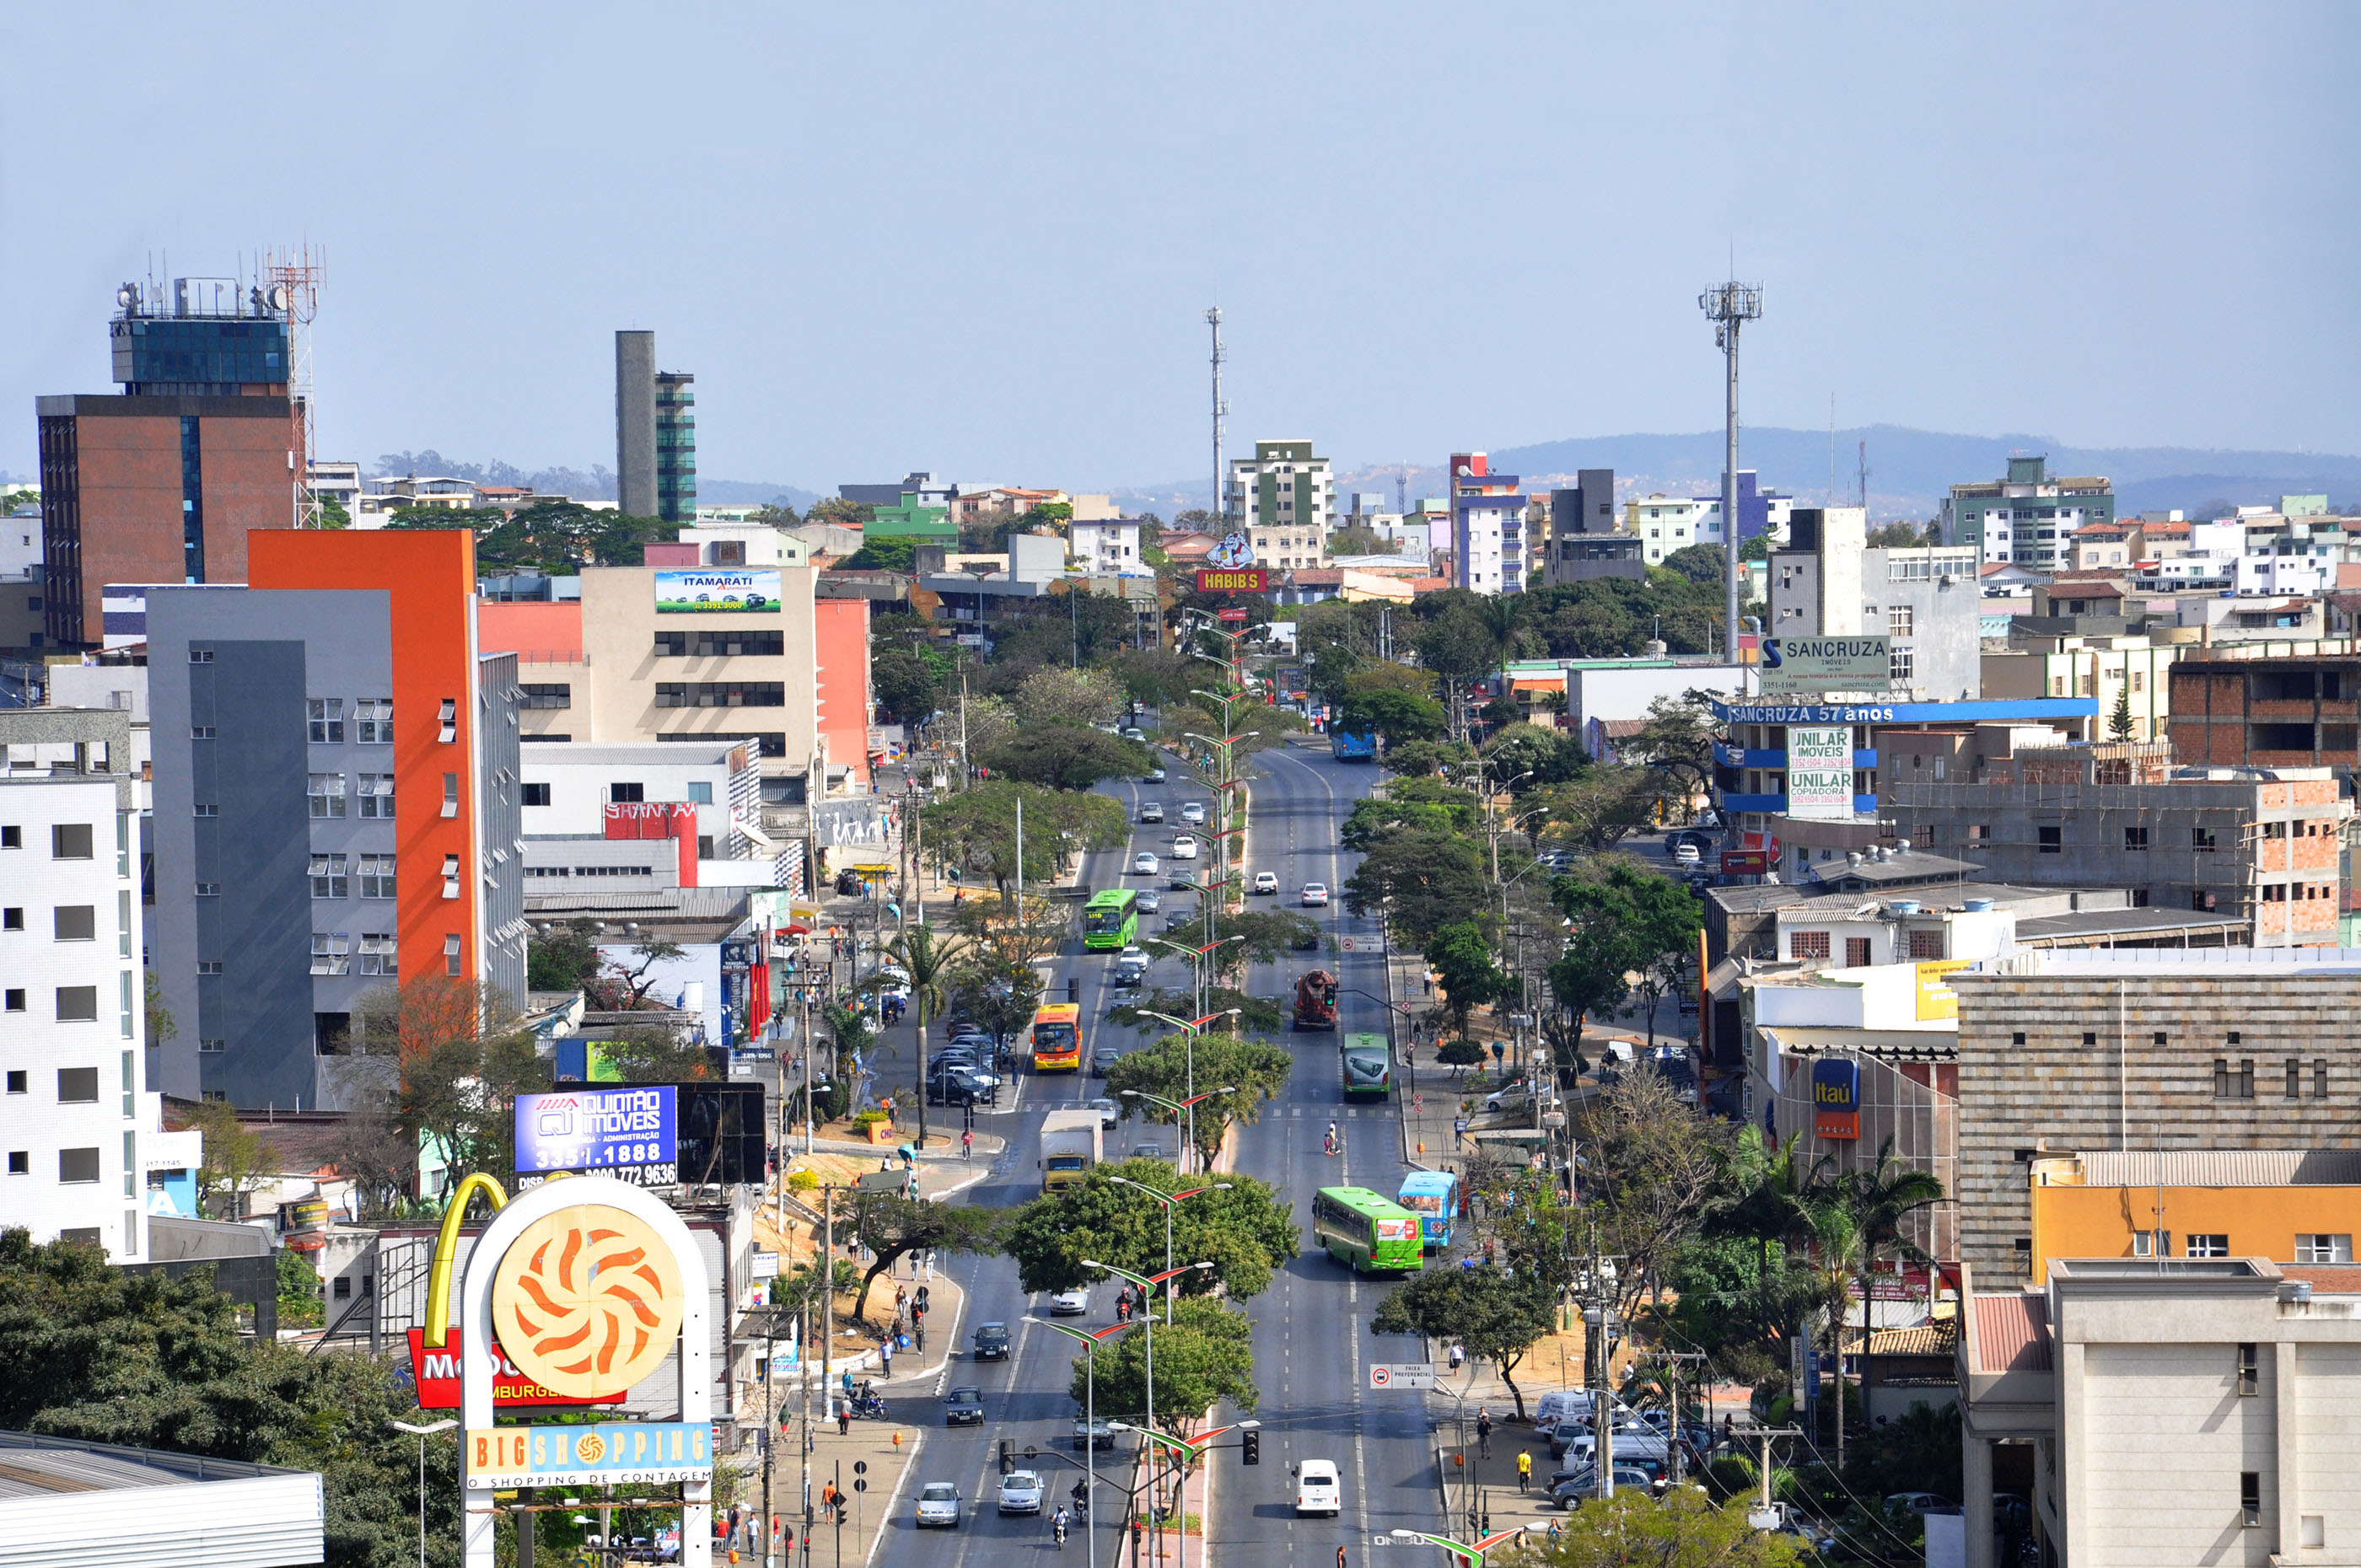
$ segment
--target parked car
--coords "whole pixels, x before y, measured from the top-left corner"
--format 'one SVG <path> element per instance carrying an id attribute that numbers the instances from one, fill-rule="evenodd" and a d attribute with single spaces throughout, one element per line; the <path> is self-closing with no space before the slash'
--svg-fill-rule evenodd
<path id="1" fill-rule="evenodd" d="M 1165 811 L 1162 803 L 1150 801 L 1143 805 L 1140 809 L 1137 820 L 1142 824 L 1160 824 L 1165 821 Z"/>
<path id="2" fill-rule="evenodd" d="M 1202 802 L 1192 800 L 1183 804 L 1180 809 L 1181 820 L 1193 825 L 1203 825 L 1207 815 L 1205 805 Z"/>
<path id="3" fill-rule="evenodd" d="M 1123 738 L 1137 742 L 1145 742 L 1148 739 L 1144 731 L 1137 727 L 1127 727 L 1121 731 Z"/>
<path id="4" fill-rule="evenodd" d="M 1698 846 L 1694 843 L 1684 841 L 1673 847 L 1672 854 L 1675 863 L 1684 866 L 1696 866 L 1701 863 L 1702 854 Z"/>
<path id="5" fill-rule="evenodd" d="M 1276 872 L 1267 871 L 1255 873 L 1252 883 L 1253 894 L 1274 895 L 1279 892 L 1279 882 Z"/>
<path id="6" fill-rule="evenodd" d="M 1041 1513 L 1045 1487 L 1039 1473 L 1028 1470 L 1015 1470 L 1003 1477 L 999 1487 L 997 1506 L 1001 1515 Z"/>
<path id="7" fill-rule="evenodd" d="M 1304 884 L 1300 894 L 1301 905 L 1308 907 L 1325 907 L 1331 900 L 1328 887 L 1323 883 L 1312 882 Z"/>
<path id="8" fill-rule="evenodd" d="M 1551 1487 L 1550 1496 L 1562 1508 L 1571 1510 L 1599 1495 L 1600 1482 L 1596 1467 L 1586 1466 L 1577 1473 Z M 1620 1489 L 1627 1488 L 1651 1494 L 1654 1487 L 1653 1479 L 1644 1470 L 1618 1464 L 1614 1469 L 1614 1486 Z"/>
<path id="9" fill-rule="evenodd" d="M 974 1358 L 979 1361 L 1007 1360 L 1010 1354 L 1011 1338 L 1006 1323 L 995 1321 L 979 1325 L 972 1337 Z"/>
<path id="10" fill-rule="evenodd" d="M 984 1416 L 980 1389 L 970 1387 L 950 1389 L 944 1398 L 946 1425 L 983 1424 Z"/>
<path id="11" fill-rule="evenodd" d="M 1132 870 L 1135 874 L 1153 875 L 1159 873 L 1160 867 L 1158 856 L 1150 851 L 1139 851 L 1134 858 Z"/>
<path id="12" fill-rule="evenodd" d="M 921 1529 L 935 1528 L 960 1529 L 963 1519 L 963 1501 L 955 1483 L 939 1481 L 923 1484 L 917 1503 L 916 1525 Z"/>

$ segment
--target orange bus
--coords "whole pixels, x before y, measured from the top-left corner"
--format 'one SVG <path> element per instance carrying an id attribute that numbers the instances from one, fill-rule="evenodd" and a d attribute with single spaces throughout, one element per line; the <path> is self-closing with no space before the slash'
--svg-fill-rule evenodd
<path id="1" fill-rule="evenodd" d="M 1033 1025 L 1033 1064 L 1035 1071 L 1080 1071 L 1082 1058 L 1080 1036 L 1080 1005 L 1061 1003 L 1042 1005 L 1037 1012 Z"/>

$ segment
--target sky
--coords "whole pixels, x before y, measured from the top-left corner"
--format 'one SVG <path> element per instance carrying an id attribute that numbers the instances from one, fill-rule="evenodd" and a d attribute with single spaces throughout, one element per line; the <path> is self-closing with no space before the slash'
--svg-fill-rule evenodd
<path id="1" fill-rule="evenodd" d="M 314 353 L 319 456 L 430 448 L 471 462 L 613 466 L 612 331 L 653 328 L 661 367 L 696 374 L 702 475 L 825 488 L 928 468 L 950 478 L 1088 489 L 1170 482 L 1210 470 L 1207 306 L 1224 309 L 1232 453 L 1257 437 L 1307 436 L 1346 468 L 1576 436 L 1717 428 L 1722 368 L 1696 296 L 1731 271 L 1763 287 L 1764 315 L 1744 336 L 1744 418 L 1779 426 L 1891 423 L 1962 433 L 2037 432 L 2070 444 L 2361 451 L 2361 302 L 2349 259 L 2361 248 L 2361 8 L 2346 5 L 448 5 L 368 7 L 14 6 L 0 15 L 0 233 L 12 345 L 0 372 L 0 470 L 33 471 L 36 395 L 110 390 L 104 321 L 122 280 L 232 272 L 261 248 L 310 243 L 326 258 Z"/>

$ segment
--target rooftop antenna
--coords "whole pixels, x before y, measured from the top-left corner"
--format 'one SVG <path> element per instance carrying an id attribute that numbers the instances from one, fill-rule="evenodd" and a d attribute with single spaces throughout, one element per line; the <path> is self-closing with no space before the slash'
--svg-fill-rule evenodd
<path id="1" fill-rule="evenodd" d="M 1206 309 L 1204 316 L 1211 332 L 1213 483 L 1212 510 L 1217 519 L 1227 517 L 1224 485 L 1224 476 L 1223 456 L 1224 422 L 1229 408 L 1222 393 L 1223 367 L 1227 356 L 1221 334 L 1222 311 L 1216 306 Z"/>
<path id="2" fill-rule="evenodd" d="M 1864 437 L 1858 444 L 1857 476 L 1860 506 L 1866 511 L 1866 482 L 1872 471 L 1866 462 L 1866 442 Z"/>
<path id="3" fill-rule="evenodd" d="M 1828 465 L 1828 479 L 1824 505 L 1833 507 L 1833 499 L 1836 466 L 1836 441 L 1835 436 L 1836 416 L 1836 398 L 1832 391 L 1830 400 Z"/>
<path id="4" fill-rule="evenodd" d="M 321 527 L 321 509 L 310 482 L 313 450 L 311 324 L 316 313 L 324 254 L 315 254 L 307 242 L 299 249 L 271 253 L 258 270 L 269 279 L 261 292 L 268 310 L 286 323 L 288 397 L 290 412 L 289 444 L 292 526 L 300 529 Z"/>
<path id="5" fill-rule="evenodd" d="M 1762 313 L 1762 285 L 1744 285 L 1733 280 L 1707 290 L 1699 298 L 1700 309 L 1715 323 L 1717 346 L 1725 354 L 1726 370 L 1725 459 L 1722 488 L 1722 511 L 1726 563 L 1725 644 L 1732 663 L 1736 663 L 1735 638 L 1741 608 L 1740 522 L 1737 513 L 1737 477 L 1739 455 L 1739 350 L 1741 329 L 1744 322 L 1759 319 Z"/>
<path id="6" fill-rule="evenodd" d="M 1407 485 L 1408 465 L 1404 465 L 1397 475 L 1397 513 L 1407 515 L 1406 492 Z"/>

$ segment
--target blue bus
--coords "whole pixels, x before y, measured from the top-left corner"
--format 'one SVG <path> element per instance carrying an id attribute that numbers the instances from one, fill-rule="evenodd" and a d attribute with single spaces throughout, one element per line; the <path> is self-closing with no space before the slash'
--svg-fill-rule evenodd
<path id="1" fill-rule="evenodd" d="M 1452 1223 L 1456 1208 L 1458 1177 L 1450 1170 L 1419 1170 L 1409 1173 L 1401 1183 L 1397 1201 L 1399 1206 L 1419 1215 L 1424 1248 L 1430 1251 L 1446 1249 L 1450 1245 Z"/>
<path id="2" fill-rule="evenodd" d="M 1377 755 L 1375 732 L 1352 733 L 1338 729 L 1332 732 L 1332 758 L 1342 761 L 1374 761 Z"/>

